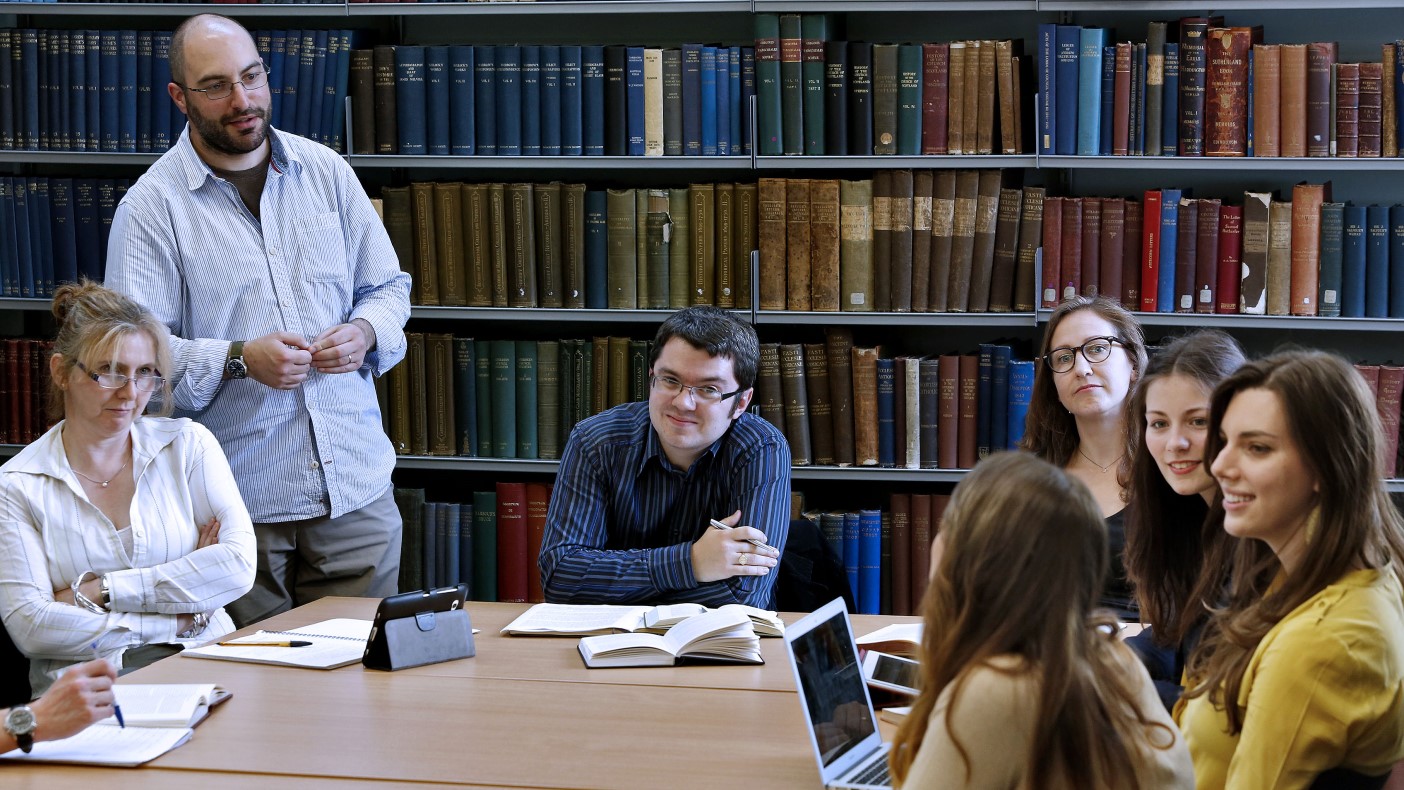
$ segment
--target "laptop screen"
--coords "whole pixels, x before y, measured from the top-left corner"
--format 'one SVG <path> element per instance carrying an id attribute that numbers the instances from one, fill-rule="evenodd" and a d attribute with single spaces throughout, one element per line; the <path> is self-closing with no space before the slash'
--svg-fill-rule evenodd
<path id="1" fill-rule="evenodd" d="M 825 606 L 804 620 L 818 618 L 812 626 L 798 634 L 792 630 L 788 640 L 799 685 L 822 766 L 827 769 L 856 746 L 878 735 L 846 611 L 839 600 L 839 606 Z"/>

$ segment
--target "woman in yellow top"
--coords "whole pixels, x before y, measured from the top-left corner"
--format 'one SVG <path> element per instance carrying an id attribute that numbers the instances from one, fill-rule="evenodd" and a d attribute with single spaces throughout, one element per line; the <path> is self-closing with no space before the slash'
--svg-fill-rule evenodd
<path id="1" fill-rule="evenodd" d="M 1139 788 L 1171 790 L 1194 788 L 1188 753 L 1143 666 L 1117 637 L 1113 613 L 1095 608 L 1109 567 L 1107 530 L 1097 503 L 1085 484 L 1067 472 L 1026 453 L 1000 453 L 984 460 L 956 489 L 932 548 L 932 580 L 923 601 L 922 692 L 896 735 L 890 759 L 894 777 L 905 787 L 1102 790 Z"/>
<path id="2" fill-rule="evenodd" d="M 1199 790 L 1222 788 L 1306 788 L 1328 770 L 1380 777 L 1404 757 L 1404 596 L 1398 575 L 1404 553 L 1404 530 L 1382 482 L 1381 430 L 1372 395 L 1357 372 L 1346 361 L 1326 352 L 1292 351 L 1250 363 L 1219 384 L 1213 395 L 1205 457 L 1222 491 L 1209 517 L 1235 538 L 1227 601 L 1211 613 L 1203 638 L 1187 665 L 1187 690 L 1175 714 L 1191 749 Z"/>

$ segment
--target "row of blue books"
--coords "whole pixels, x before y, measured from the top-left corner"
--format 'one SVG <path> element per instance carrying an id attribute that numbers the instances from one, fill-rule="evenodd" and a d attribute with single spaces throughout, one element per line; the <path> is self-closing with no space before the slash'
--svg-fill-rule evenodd
<path id="1" fill-rule="evenodd" d="M 57 284 L 76 280 L 81 276 L 100 281 L 103 275 L 108 237 L 115 207 L 133 180 L 105 178 L 50 178 L 35 176 L 0 176 L 0 290 L 6 298 L 51 297 Z"/>
<path id="2" fill-rule="evenodd" d="M 750 154 L 750 97 L 754 92 L 754 53 L 752 47 L 721 47 L 692 43 L 673 48 L 614 45 L 481 45 L 376 47 L 369 62 L 355 57 L 355 152 L 406 155 L 597 156 L 726 156 Z M 380 76 L 393 65 L 393 97 L 379 78 L 372 89 L 370 70 Z"/>
<path id="3" fill-rule="evenodd" d="M 0 149 L 156 153 L 166 151 L 180 135 L 185 116 L 168 96 L 170 32 L 145 30 L 61 30 L 18 28 L 0 30 Z M 257 31 L 256 42 L 269 70 L 273 123 L 282 129 L 312 138 L 341 151 L 352 31 L 347 30 Z"/>

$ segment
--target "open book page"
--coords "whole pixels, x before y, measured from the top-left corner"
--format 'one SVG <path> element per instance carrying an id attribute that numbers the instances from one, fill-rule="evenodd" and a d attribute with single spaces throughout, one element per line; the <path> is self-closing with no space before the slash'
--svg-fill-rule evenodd
<path id="1" fill-rule="evenodd" d="M 216 684 L 119 684 L 112 687 L 117 701 L 121 708 L 127 727 L 193 727 L 203 716 L 207 707 L 216 697 Z M 97 723 L 101 725 L 119 726 L 116 717 L 110 717 Z"/>
<path id="2" fill-rule="evenodd" d="M 0 759 L 42 762 L 58 762 L 114 766 L 135 766 L 149 761 L 185 743 L 194 732 L 188 728 L 148 727 L 118 727 L 92 726 L 73 736 L 62 740 L 36 742 L 28 755 L 17 749 L 0 756 Z"/>
<path id="3" fill-rule="evenodd" d="M 666 649 L 674 655 L 681 656 L 692 652 L 743 660 L 748 660 L 753 652 L 759 661 L 759 644 L 749 617 L 744 611 L 722 608 L 684 620 L 671 628 L 663 638 Z"/>
<path id="4" fill-rule="evenodd" d="M 183 655 L 198 658 L 208 658 L 272 664 L 308 668 L 331 669 L 361 661 L 372 625 L 372 621 L 346 618 L 337 618 L 286 631 L 261 631 L 233 640 L 224 645 L 213 644 L 184 651 Z M 240 646 L 241 643 L 271 642 L 272 641 L 309 641 L 312 645 L 303 647 L 286 647 Z"/>
<path id="5" fill-rule="evenodd" d="M 502 629 L 501 633 L 520 635 L 579 636 L 635 631 L 643 626 L 643 615 L 649 608 L 641 606 L 592 605 L 576 605 L 541 603 L 533 606 Z"/>
<path id="6" fill-rule="evenodd" d="M 860 649 L 877 651 L 907 657 L 916 657 L 920 646 L 922 637 L 922 623 L 911 623 L 891 624 L 866 635 L 856 638 L 855 642 Z"/>
<path id="7" fill-rule="evenodd" d="M 743 612 L 752 620 L 757 636 L 783 636 L 785 626 L 777 613 L 742 604 L 726 604 L 714 610 L 697 603 L 660 604 L 644 613 L 644 626 L 650 631 L 662 633 L 683 620 L 710 611 L 722 611 L 733 610 Z"/>

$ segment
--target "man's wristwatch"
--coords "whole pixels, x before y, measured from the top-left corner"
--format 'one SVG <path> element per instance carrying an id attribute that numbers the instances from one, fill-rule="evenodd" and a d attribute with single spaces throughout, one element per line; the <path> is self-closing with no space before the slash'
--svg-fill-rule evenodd
<path id="1" fill-rule="evenodd" d="M 247 378 L 248 370 L 243 357 L 244 341 L 234 341 L 230 346 L 227 359 L 224 366 L 224 378 L 230 380 L 239 380 Z"/>
<path id="2" fill-rule="evenodd" d="M 34 733 L 37 726 L 37 722 L 31 707 L 22 705 L 11 708 L 4 721 L 4 728 L 15 740 L 19 748 L 25 753 L 31 752 L 34 744 Z"/>

